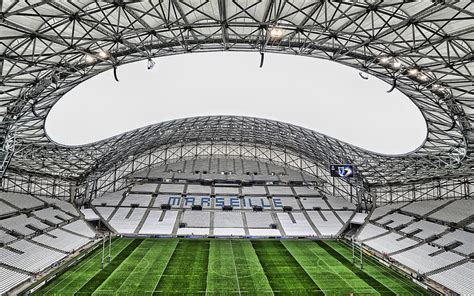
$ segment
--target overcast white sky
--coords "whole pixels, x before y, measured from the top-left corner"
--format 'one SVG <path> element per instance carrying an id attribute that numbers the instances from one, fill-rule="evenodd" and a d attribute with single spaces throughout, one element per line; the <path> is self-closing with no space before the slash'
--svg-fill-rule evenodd
<path id="1" fill-rule="evenodd" d="M 426 125 L 420 112 L 410 100 L 398 91 L 387 93 L 389 85 L 373 77 L 366 81 L 360 78 L 357 71 L 348 67 L 327 61 L 296 56 L 266 54 L 264 68 L 258 68 L 260 60 L 258 53 L 233 53 L 226 52 L 181 55 L 156 59 L 156 67 L 148 72 L 145 61 L 118 67 L 119 83 L 114 80 L 112 72 L 105 72 L 83 83 L 64 96 L 53 108 L 47 119 L 46 130 L 53 140 L 65 144 L 85 144 L 150 124 L 185 117 L 207 115 L 238 115 L 268 118 L 302 126 L 372 151 L 390 154 L 406 153 L 416 148 L 423 142 L 426 135 Z"/>

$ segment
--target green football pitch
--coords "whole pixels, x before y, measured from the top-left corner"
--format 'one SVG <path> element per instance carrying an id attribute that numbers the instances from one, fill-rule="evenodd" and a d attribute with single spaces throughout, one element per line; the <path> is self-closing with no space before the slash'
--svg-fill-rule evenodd
<path id="1" fill-rule="evenodd" d="M 101 269 L 101 248 L 97 249 L 79 263 L 40 288 L 33 294 L 42 295 L 150 295 L 156 294 L 177 295 L 189 294 L 228 295 L 250 294 L 255 295 L 271 294 L 288 295 L 374 295 L 427 295 L 428 292 L 397 273 L 367 257 L 364 263 L 364 270 L 352 263 L 352 250 L 342 242 L 333 241 L 284 240 L 206 239 L 139 239 L 123 238 L 113 240 L 111 251 L 112 260 Z"/>

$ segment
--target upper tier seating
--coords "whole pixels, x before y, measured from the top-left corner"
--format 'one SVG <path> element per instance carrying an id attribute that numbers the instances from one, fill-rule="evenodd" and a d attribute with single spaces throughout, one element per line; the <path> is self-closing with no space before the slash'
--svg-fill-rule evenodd
<path id="1" fill-rule="evenodd" d="M 361 241 L 363 241 L 374 237 L 380 235 L 387 233 L 389 231 L 382 227 L 375 225 L 371 223 L 368 223 L 363 226 L 362 231 L 358 234 L 357 239 Z"/>
<path id="2" fill-rule="evenodd" d="M 313 210 L 313 208 L 319 208 L 324 210 L 325 209 L 329 209 L 329 207 L 325 200 L 323 198 L 315 197 L 306 197 L 308 198 L 302 197 L 304 198 L 300 198 L 300 200 L 304 209 L 309 210 Z"/>
<path id="3" fill-rule="evenodd" d="M 278 200 L 280 201 L 282 206 L 289 206 L 296 210 L 299 210 L 300 208 L 300 207 L 297 201 L 294 197 L 277 197 L 279 198 L 274 197 L 273 200 Z M 282 207 L 276 208 L 275 206 L 275 209 L 282 209 Z"/>
<path id="4" fill-rule="evenodd" d="M 138 184 L 133 186 L 130 191 L 133 192 L 148 193 L 153 194 L 151 193 L 155 193 L 158 184 L 150 183 L 146 183 L 144 184 Z"/>
<path id="5" fill-rule="evenodd" d="M 242 192 L 242 194 L 246 195 L 257 196 L 264 195 L 268 195 L 264 186 L 245 186 L 241 188 Z"/>
<path id="6" fill-rule="evenodd" d="M 468 262 L 461 265 L 452 268 L 429 276 L 429 278 L 439 283 L 457 293 L 461 295 L 472 295 L 474 288 L 474 262 Z"/>
<path id="7" fill-rule="evenodd" d="M 9 247 L 14 248 L 20 252 L 14 252 L 0 247 L 0 262 L 32 273 L 37 273 L 49 267 L 55 263 L 66 257 L 66 254 L 55 251 L 32 243 L 25 240 L 19 240 L 10 244 Z"/>
<path id="8" fill-rule="evenodd" d="M 19 209 L 34 209 L 42 207 L 45 205 L 44 202 L 29 195 L 13 193 L 5 192 L 0 192 L 0 199 L 5 201 Z"/>
<path id="9" fill-rule="evenodd" d="M 0 200 L 0 217 L 9 215 L 16 212 L 17 210 L 10 206 Z"/>
<path id="10" fill-rule="evenodd" d="M 266 163 L 255 160 L 245 160 L 230 158 L 213 158 L 209 159 L 183 160 L 177 162 L 165 164 L 151 168 L 146 168 L 131 175 L 135 178 L 164 179 L 173 177 L 177 179 L 197 180 L 204 179 L 230 179 L 271 181 L 296 182 L 317 182 L 316 177 L 292 169 L 279 166 L 272 163 Z"/>
<path id="11" fill-rule="evenodd" d="M 17 239 L 13 236 L 7 233 L 3 230 L 0 229 L 0 244 L 6 244 Z"/>
<path id="12" fill-rule="evenodd" d="M 226 172 L 230 171 L 234 171 L 234 161 L 233 159 L 219 158 L 218 165 L 218 167 L 217 171 L 222 171 Z"/>
<path id="13" fill-rule="evenodd" d="M 290 186 L 267 186 L 268 192 L 269 190 L 270 195 L 275 196 L 293 196 L 294 194 Z"/>
<path id="14" fill-rule="evenodd" d="M 133 205 L 137 205 L 141 207 L 148 207 L 152 199 L 152 198 L 151 194 L 128 194 L 122 202 L 121 206 L 124 207 L 132 206 Z"/>
<path id="15" fill-rule="evenodd" d="M 461 245 L 454 248 L 454 250 L 466 255 L 474 254 L 474 233 L 469 232 L 457 229 L 453 232 L 449 232 L 440 238 L 431 243 L 441 246 L 448 246 L 457 242 L 461 243 Z"/>
<path id="16" fill-rule="evenodd" d="M 34 234 L 37 231 L 43 230 L 51 227 L 43 223 L 37 219 L 33 217 L 28 217 L 24 214 L 19 215 L 15 216 L 1 220 L 0 221 L 0 226 L 9 230 L 11 230 L 25 236 Z"/>
<path id="17" fill-rule="evenodd" d="M 474 208 L 474 199 L 469 200 L 457 200 L 443 208 L 435 212 L 428 217 L 438 220 L 447 222 L 458 223 L 466 218 L 474 216 L 473 210 Z"/>
<path id="18" fill-rule="evenodd" d="M 316 190 L 303 186 L 294 186 L 293 188 L 296 194 L 301 197 L 304 196 L 320 196 L 320 195 Z"/>
<path id="19" fill-rule="evenodd" d="M 202 196 L 188 195 L 184 198 L 180 198 L 183 200 L 182 203 L 182 207 L 185 208 L 192 208 L 192 206 L 201 206 L 202 208 L 207 209 L 211 208 L 214 202 L 214 198 L 212 198 L 209 196 Z M 225 198 L 224 199 L 228 201 L 229 197 Z M 172 204 L 175 203 L 173 199 Z M 238 199 L 235 196 L 234 199 Z"/>
<path id="20" fill-rule="evenodd" d="M 181 204 L 181 199 L 180 195 L 163 194 L 159 194 L 155 199 L 154 203 L 153 203 L 152 207 L 158 207 L 158 208 L 163 204 L 167 204 L 171 205 L 172 208 L 180 208 Z M 198 201 L 196 200 L 196 202 L 200 202 Z M 195 197 L 196 199 L 198 198 L 196 197 Z"/>
<path id="21" fill-rule="evenodd" d="M 25 274 L 14 271 L 1 267 L 0 268 L 0 295 L 8 295 L 5 293 L 26 281 L 30 278 L 30 276 Z"/>
<path id="22" fill-rule="evenodd" d="M 181 195 L 184 191 L 184 184 L 172 184 L 162 183 L 159 187 L 159 192 L 162 193 L 178 194 Z"/>
<path id="23" fill-rule="evenodd" d="M 402 229 L 400 231 L 406 234 L 409 234 L 414 233 L 414 236 L 421 239 L 426 239 L 439 234 L 447 230 L 449 228 L 445 226 L 438 224 L 423 220 L 421 220 L 413 223 Z"/>
<path id="24" fill-rule="evenodd" d="M 50 205 L 53 205 L 72 216 L 79 217 L 80 215 L 77 209 L 70 203 L 66 201 L 55 198 L 37 197 L 46 203 Z"/>
<path id="25" fill-rule="evenodd" d="M 332 209 L 339 210 L 346 209 L 355 210 L 356 208 L 356 206 L 352 203 L 343 199 L 343 198 L 328 196 L 327 199 L 327 201 L 330 205 Z"/>
<path id="26" fill-rule="evenodd" d="M 245 196 L 245 197 L 241 199 L 242 208 L 247 209 L 251 209 L 255 206 L 260 206 L 264 210 L 270 210 L 271 208 L 272 203 L 274 204 L 275 208 L 282 208 L 281 199 L 277 198 L 270 200 L 267 197 L 263 196 Z M 276 202 L 276 207 L 275 205 Z"/>
<path id="27" fill-rule="evenodd" d="M 116 191 L 118 192 L 107 193 L 102 196 L 97 198 L 92 201 L 92 205 L 97 206 L 118 206 L 121 201 L 123 198 L 124 191 Z"/>
<path id="28" fill-rule="evenodd" d="M 220 187 L 214 187 L 214 194 L 217 195 L 228 195 L 237 196 L 240 194 L 239 187 L 224 187 L 218 186 Z"/>
<path id="29" fill-rule="evenodd" d="M 409 216 L 404 215 L 399 213 L 394 213 L 387 215 L 378 220 L 377 219 L 377 223 L 381 224 L 393 229 L 398 227 L 402 225 L 408 224 L 410 222 L 414 220 L 414 218 Z"/>
<path id="30" fill-rule="evenodd" d="M 50 207 L 43 209 L 32 212 L 34 213 L 32 214 L 40 219 L 45 220 L 51 223 L 56 224 L 60 224 L 66 221 L 68 221 L 74 218 L 74 217 L 59 210 Z"/>
<path id="31" fill-rule="evenodd" d="M 204 172 L 204 171 L 208 172 L 209 171 L 210 161 L 209 159 L 196 159 L 194 163 L 194 171 Z"/>
<path id="32" fill-rule="evenodd" d="M 370 221 L 373 221 L 385 215 L 391 211 L 398 209 L 406 205 L 409 202 L 401 202 L 399 203 L 389 204 L 379 207 L 375 208 L 370 217 Z"/>
<path id="33" fill-rule="evenodd" d="M 209 186 L 205 186 L 192 184 L 188 184 L 187 189 L 186 191 L 189 196 L 189 194 L 194 195 L 210 195 L 211 193 L 211 187 Z"/>
<path id="34" fill-rule="evenodd" d="M 423 216 L 427 214 L 437 208 L 449 202 L 448 200 L 432 200 L 430 201 L 420 201 L 411 203 L 406 206 L 401 210 L 404 212 L 408 212 L 406 213 L 414 214 L 419 216 Z"/>
<path id="35" fill-rule="evenodd" d="M 221 208 L 224 206 L 231 206 L 234 208 L 239 209 L 243 203 L 242 200 L 235 196 L 218 196 L 214 198 L 213 197 L 214 207 L 215 208 Z"/>

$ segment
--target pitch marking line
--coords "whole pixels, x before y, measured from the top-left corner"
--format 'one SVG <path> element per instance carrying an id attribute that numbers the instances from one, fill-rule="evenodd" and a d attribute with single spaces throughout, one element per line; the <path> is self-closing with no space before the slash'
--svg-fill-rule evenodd
<path id="1" fill-rule="evenodd" d="M 176 244 L 175 244 L 172 252 L 168 259 L 166 264 L 163 269 L 163 270 L 159 276 L 158 280 L 157 281 L 154 289 L 151 293 L 151 295 L 154 295 L 155 292 L 159 292 L 156 290 L 162 277 L 163 277 L 165 271 L 170 262 L 173 255 L 176 250 L 178 245 L 180 242 L 180 240 L 178 240 Z"/>
<path id="2" fill-rule="evenodd" d="M 407 278 L 404 277 L 397 272 L 395 272 L 389 268 L 381 264 L 374 259 L 374 258 L 364 255 L 364 257 L 373 263 L 375 263 L 376 268 L 377 267 L 381 267 L 389 272 L 390 274 L 391 275 L 396 277 L 403 283 L 407 282 Z M 403 288 L 408 289 L 416 293 L 414 295 L 418 294 L 418 292 L 411 284 L 409 281 L 410 285 L 409 284 L 401 286 L 399 287 Z M 347 246 L 342 243 L 343 242 L 338 242 L 338 245 L 345 247 L 347 250 Z"/>
<path id="3" fill-rule="evenodd" d="M 142 268 L 141 264 L 140 264 L 144 259 L 148 253 L 153 249 L 151 248 L 149 248 L 143 255 L 140 259 L 136 264 L 132 271 L 129 273 L 128 273 L 127 277 L 123 279 L 121 285 L 114 291 L 119 293 L 120 289 L 129 278 L 135 271 L 138 267 Z M 122 264 L 125 263 L 126 260 L 130 258 L 136 250 L 133 251 L 122 263 Z M 118 270 L 116 270 L 101 284 L 103 284 L 111 277 L 113 277 L 114 273 Z M 93 295 L 95 292 L 110 291 L 108 290 L 101 290 L 100 287 L 95 291 L 94 290 Z M 147 262 L 147 267 L 148 265 L 148 261 L 149 260 L 145 259 Z"/>
<path id="4" fill-rule="evenodd" d="M 328 269 L 339 278 L 344 282 L 346 283 L 348 287 L 349 287 L 355 291 L 357 290 L 357 288 L 353 286 L 348 282 L 337 272 L 329 265 L 322 259 L 317 254 L 314 250 L 310 249 L 310 252 L 314 254 L 318 259 L 318 266 L 320 266 L 320 261 L 323 263 L 325 268 Z M 358 276 L 348 269 L 346 267 L 346 271 L 347 270 L 353 274 L 356 278 L 360 278 Z M 369 287 L 370 288 L 366 290 L 374 291 Z M 328 254 L 329 256 L 331 255 L 329 254 Z"/>
<path id="5" fill-rule="evenodd" d="M 239 295 L 241 295 L 240 288 L 239 278 L 236 265 L 235 260 L 234 252 L 233 249 L 232 242 L 230 239 L 229 242 L 232 254 L 232 258 L 234 266 L 234 270 L 235 270 L 237 286 L 239 293 Z"/>
<path id="6" fill-rule="evenodd" d="M 84 272 L 88 271 L 91 267 L 95 266 L 95 264 L 91 264 L 89 267 L 86 262 L 86 264 L 79 267 L 82 261 L 77 263 L 79 268 L 76 272 L 70 274 L 60 281 L 54 285 L 44 292 L 45 294 L 49 294 L 47 293 L 50 292 L 60 284 L 65 281 L 69 279 L 70 277 L 74 275 L 74 276 L 78 275 L 78 271 L 82 269 L 83 267 L 87 267 L 84 271 Z M 95 258 L 101 255 L 101 254 L 100 250 L 98 253 L 88 258 L 85 259 L 87 260 L 91 259 L 88 263 L 94 263 Z M 115 249 L 117 244 L 120 240 L 114 240 L 113 244 Z M 58 292 L 59 292 L 66 288 L 69 285 L 67 285 L 57 291 Z M 101 247 L 99 246 L 96 250 L 99 250 Z M 65 272 L 65 273 L 69 271 L 70 269 L 66 271 Z M 95 250 L 92 251 L 93 253 Z M 73 266 L 71 269 L 74 268 Z"/>
<path id="7" fill-rule="evenodd" d="M 321 241 L 314 242 L 319 245 L 327 252 L 331 254 L 331 252 L 334 253 L 333 257 L 337 259 L 342 264 L 348 268 L 353 268 L 359 271 L 363 276 L 358 276 L 374 289 L 379 292 L 379 290 L 386 290 L 385 293 L 392 295 L 396 295 L 396 293 L 379 281 L 370 274 L 356 266 L 352 264 L 349 258 L 339 252 L 336 248 L 325 242 Z"/>

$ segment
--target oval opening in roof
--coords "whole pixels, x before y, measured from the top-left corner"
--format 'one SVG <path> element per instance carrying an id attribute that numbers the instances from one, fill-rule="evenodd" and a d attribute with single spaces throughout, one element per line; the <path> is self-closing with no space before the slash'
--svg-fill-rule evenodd
<path id="1" fill-rule="evenodd" d="M 52 109 L 46 120 L 46 130 L 51 139 L 64 145 L 78 145 L 90 143 L 150 124 L 186 117 L 213 115 L 234 115 L 266 118 L 298 125 L 324 134 L 374 152 L 386 154 L 401 154 L 413 151 L 423 143 L 427 134 L 426 124 L 420 111 L 409 98 L 397 90 L 387 94 L 390 85 L 374 77 L 363 81 L 356 70 L 334 62 L 297 56 L 266 54 L 264 67 L 259 69 L 260 57 L 257 53 L 227 53 L 204 53 L 172 56 L 156 59 L 156 66 L 151 70 L 147 70 L 146 61 L 120 66 L 117 71 L 120 82 L 115 82 L 112 71 L 104 72 L 84 82 L 67 93 Z"/>

